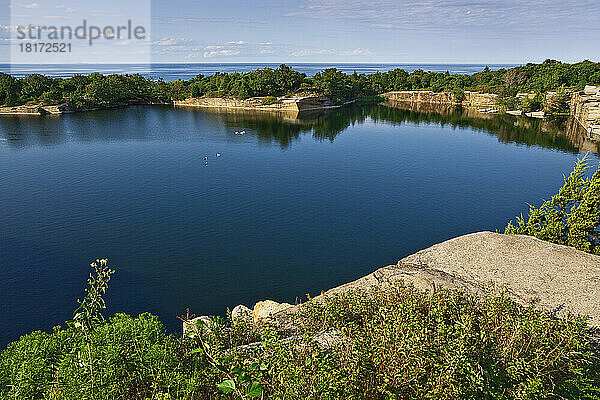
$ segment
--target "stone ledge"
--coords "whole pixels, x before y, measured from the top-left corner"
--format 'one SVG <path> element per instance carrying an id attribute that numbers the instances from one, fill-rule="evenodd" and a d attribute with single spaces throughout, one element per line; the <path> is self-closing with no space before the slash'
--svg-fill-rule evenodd
<path id="1" fill-rule="evenodd" d="M 462 290 L 478 295 L 483 295 L 492 289 L 499 290 L 506 289 L 509 296 L 524 306 L 537 299 L 540 306 L 561 315 L 567 312 L 589 315 L 591 326 L 600 326 L 600 256 L 592 255 L 570 247 L 553 244 L 529 236 L 507 235 L 489 232 L 480 232 L 462 236 L 440 243 L 402 259 L 397 264 L 384 267 L 355 281 L 336 287 L 311 300 L 320 302 L 324 297 L 351 291 L 366 290 L 374 286 L 385 286 L 401 281 L 412 284 L 417 289 L 427 291 L 443 288 Z M 297 310 L 298 306 L 293 306 L 273 315 L 285 327 L 291 315 Z"/>

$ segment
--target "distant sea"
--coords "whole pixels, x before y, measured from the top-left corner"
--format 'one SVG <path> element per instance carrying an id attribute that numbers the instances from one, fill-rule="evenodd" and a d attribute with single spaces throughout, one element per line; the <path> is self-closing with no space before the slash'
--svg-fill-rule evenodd
<path id="1" fill-rule="evenodd" d="M 0 72 L 8 73 L 18 77 L 22 77 L 28 74 L 39 73 L 55 77 L 67 77 L 77 74 L 88 74 L 94 72 L 106 74 L 131 74 L 136 73 L 157 79 L 161 78 L 168 82 L 177 79 L 188 79 L 200 74 L 211 75 L 217 72 L 245 72 L 266 67 L 277 68 L 280 63 L 194 63 L 190 64 L 178 63 L 170 64 L 51 64 L 47 65 L 39 64 L 0 64 Z M 516 65 L 486 64 L 368 64 L 286 63 L 291 67 L 310 76 L 324 69 L 334 67 L 346 73 L 374 73 L 378 71 L 382 72 L 398 68 L 411 72 L 418 69 L 436 72 L 449 72 L 455 74 L 470 74 L 481 71 L 487 66 L 491 69 L 509 68 Z"/>

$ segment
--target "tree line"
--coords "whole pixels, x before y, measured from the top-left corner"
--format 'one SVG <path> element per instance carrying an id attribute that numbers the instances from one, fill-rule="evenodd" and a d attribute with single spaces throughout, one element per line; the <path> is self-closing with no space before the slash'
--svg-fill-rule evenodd
<path id="1" fill-rule="evenodd" d="M 310 77 L 283 64 L 276 68 L 265 68 L 243 73 L 218 73 L 208 76 L 200 74 L 188 80 L 165 81 L 136 74 L 120 74 L 104 75 L 97 73 L 61 78 L 55 78 L 40 74 L 33 74 L 19 78 L 0 72 L 0 105 L 9 106 L 28 104 L 52 104 L 67 103 L 74 109 L 119 106 L 135 103 L 164 102 L 201 97 L 226 97 L 244 99 L 252 97 L 281 96 L 302 92 L 307 92 L 325 95 L 337 103 L 378 95 L 385 92 L 403 90 L 431 90 L 436 92 L 451 91 L 460 99 L 465 90 L 499 94 L 503 98 L 513 98 L 518 92 L 532 92 L 543 93 L 547 91 L 581 89 L 586 85 L 600 85 L 600 64 L 588 60 L 573 64 L 550 60 L 538 64 L 530 63 L 522 66 L 492 70 L 487 67 L 481 71 L 470 75 L 427 71 L 420 69 L 410 72 L 400 69 L 369 74 L 357 73 L 347 74 L 335 68 L 326 69 Z"/>

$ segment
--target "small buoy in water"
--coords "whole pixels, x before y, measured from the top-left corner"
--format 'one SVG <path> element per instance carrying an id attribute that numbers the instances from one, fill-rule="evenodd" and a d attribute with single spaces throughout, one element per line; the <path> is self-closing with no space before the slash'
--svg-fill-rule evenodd
<path id="1" fill-rule="evenodd" d="M 217 158 L 221 156 L 221 154 L 220 153 L 216 153 L 216 156 Z"/>
<path id="2" fill-rule="evenodd" d="M 240 130 L 240 135 L 244 135 L 245 134 L 245 130 L 241 131 Z"/>
<path id="3" fill-rule="evenodd" d="M 237 131 L 235 131 L 235 135 L 239 135 L 240 133 Z"/>
<path id="4" fill-rule="evenodd" d="M 206 162 L 203 164 L 206 166 L 209 164 Z"/>
<path id="5" fill-rule="evenodd" d="M 204 157 L 203 160 L 206 161 L 207 161 L 208 157 Z"/>

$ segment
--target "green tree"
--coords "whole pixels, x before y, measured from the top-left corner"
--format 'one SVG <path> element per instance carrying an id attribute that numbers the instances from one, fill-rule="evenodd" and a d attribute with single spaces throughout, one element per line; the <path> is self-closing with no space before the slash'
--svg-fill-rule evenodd
<path id="1" fill-rule="evenodd" d="M 342 103 L 350 99 L 351 87 L 348 77 L 342 72 L 334 68 L 330 68 L 318 73 L 312 78 L 314 86 L 325 95 L 329 97 L 334 103 Z"/>

